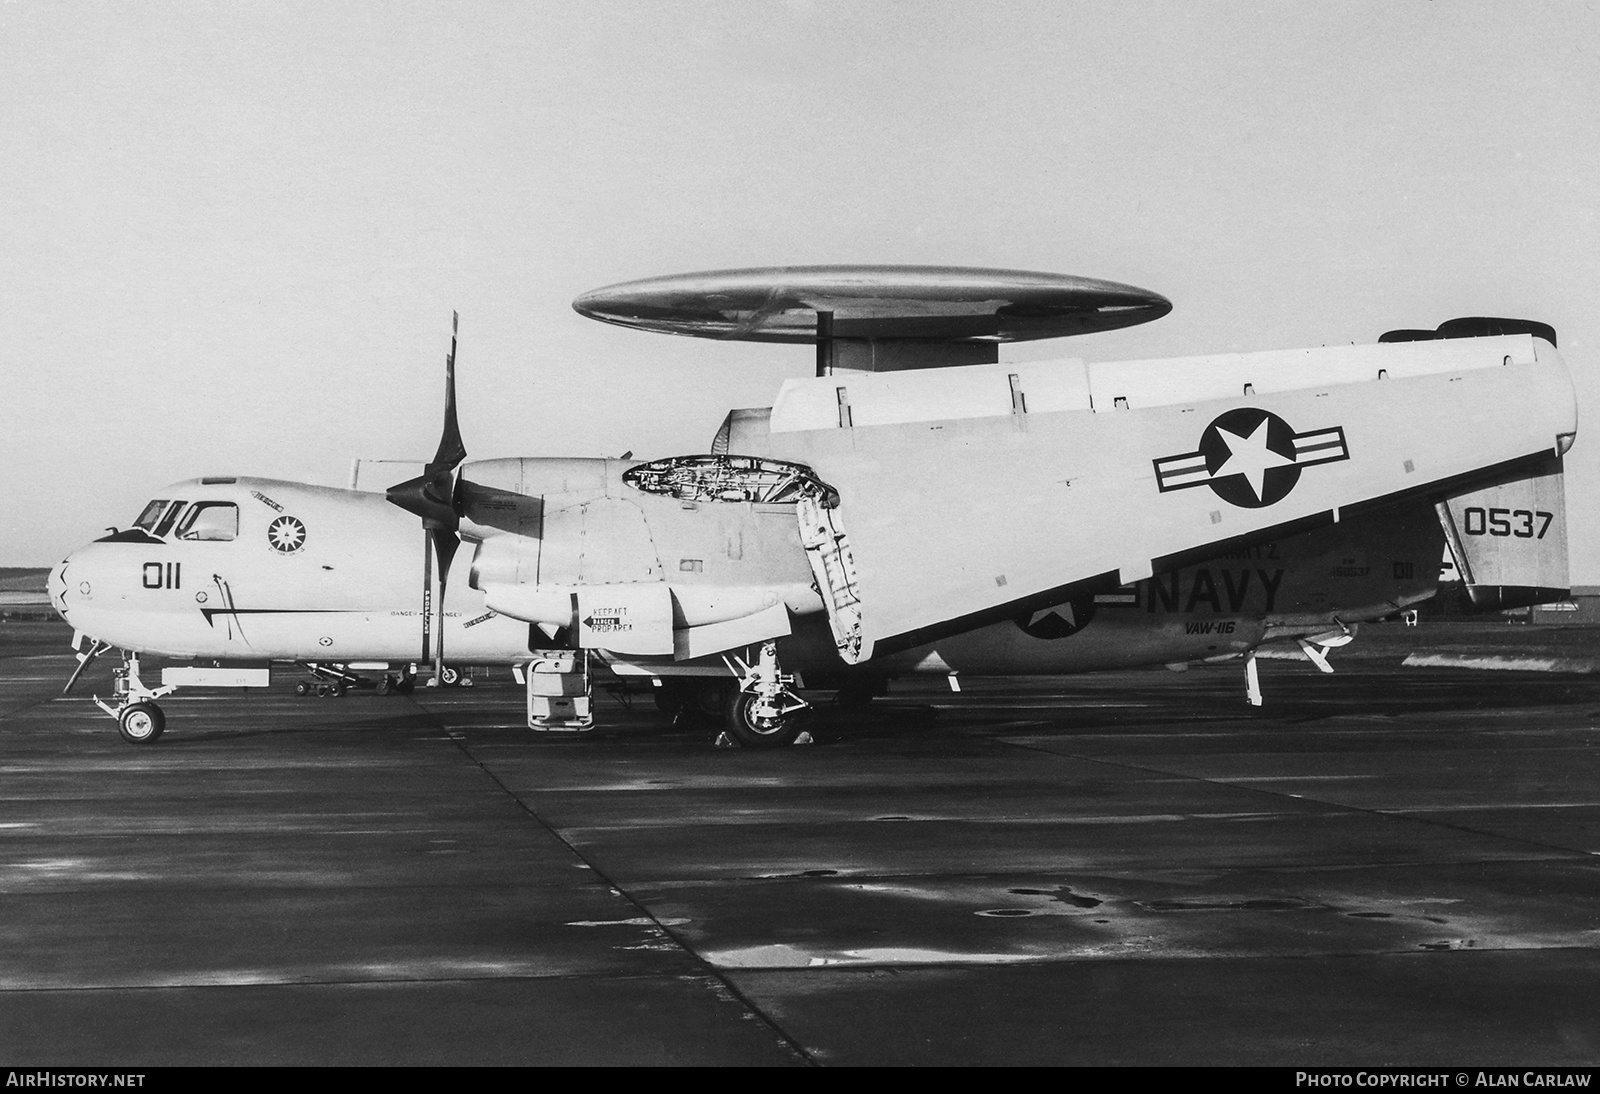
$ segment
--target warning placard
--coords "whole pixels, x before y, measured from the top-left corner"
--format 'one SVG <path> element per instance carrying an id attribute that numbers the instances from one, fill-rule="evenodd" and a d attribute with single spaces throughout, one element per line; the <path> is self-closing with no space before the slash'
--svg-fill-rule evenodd
<path id="1" fill-rule="evenodd" d="M 672 610 L 671 591 L 664 583 L 640 583 L 585 587 L 578 589 L 578 643 L 580 647 L 604 649 L 620 653 L 669 655 L 673 653 Z"/>

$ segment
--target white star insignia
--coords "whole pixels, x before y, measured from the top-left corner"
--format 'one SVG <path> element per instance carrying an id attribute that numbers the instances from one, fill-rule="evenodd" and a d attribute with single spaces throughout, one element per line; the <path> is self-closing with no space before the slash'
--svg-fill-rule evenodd
<path id="1" fill-rule="evenodd" d="M 1032 627 L 1053 616 L 1060 617 L 1068 626 L 1077 627 L 1072 605 L 1069 603 L 1034 612 L 1030 618 L 1028 626 Z"/>
<path id="2" fill-rule="evenodd" d="M 1230 456 L 1213 475 L 1214 479 L 1238 474 L 1243 475 L 1260 501 L 1263 497 L 1264 474 L 1267 469 L 1280 466 L 1293 465 L 1296 461 L 1268 448 L 1267 437 L 1270 420 L 1264 418 L 1248 438 L 1219 427 L 1218 432 L 1230 449 Z"/>

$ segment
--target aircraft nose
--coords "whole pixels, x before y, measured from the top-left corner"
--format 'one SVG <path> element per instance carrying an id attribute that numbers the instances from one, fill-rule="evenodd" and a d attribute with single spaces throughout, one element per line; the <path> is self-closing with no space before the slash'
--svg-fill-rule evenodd
<path id="1" fill-rule="evenodd" d="M 64 620 L 71 621 L 68 616 L 69 608 L 67 601 L 67 587 L 65 573 L 71 561 L 71 555 L 52 569 L 47 580 L 47 593 L 52 607 Z"/>
<path id="2" fill-rule="evenodd" d="M 69 555 L 52 569 L 47 580 L 47 592 L 52 608 L 67 622 L 72 623 L 70 613 L 89 593 L 84 567 L 79 562 L 78 553 Z"/>

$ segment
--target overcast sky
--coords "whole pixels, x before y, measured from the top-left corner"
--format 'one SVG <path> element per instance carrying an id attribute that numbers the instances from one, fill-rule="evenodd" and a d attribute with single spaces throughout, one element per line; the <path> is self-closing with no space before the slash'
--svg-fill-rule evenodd
<path id="1" fill-rule="evenodd" d="M 808 349 L 665 338 L 592 323 L 569 308 L 581 291 L 634 277 L 727 267 L 844 262 L 965 264 L 1054 271 L 1129 282 L 1167 295 L 1176 309 L 1159 323 L 1112 334 L 1006 348 L 1002 358 L 1133 358 L 1374 341 L 1383 330 L 1475 314 L 1533 317 L 1556 326 L 1586 413 L 1600 396 L 1600 21 L 1594 3 L 1044 3 L 732 2 L 90 4 L 0 0 L 0 398 L 5 399 L 0 565 L 48 565 L 113 522 L 125 526 L 165 483 L 202 474 L 252 474 L 343 485 L 352 457 L 429 457 L 437 442 L 450 311 L 461 311 L 460 418 L 471 456 L 657 454 L 704 450 L 729 406 L 769 405 L 782 379 L 812 370 Z M 1581 432 L 1567 467 L 1576 583 L 1600 583 L 1600 434 Z"/>

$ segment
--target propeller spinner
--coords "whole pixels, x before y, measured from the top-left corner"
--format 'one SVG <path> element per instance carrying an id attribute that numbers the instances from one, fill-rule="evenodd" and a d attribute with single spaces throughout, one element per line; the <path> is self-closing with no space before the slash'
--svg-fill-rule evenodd
<path id="1" fill-rule="evenodd" d="M 455 470 L 467 455 L 458 424 L 455 391 L 455 361 L 459 315 L 453 312 L 451 345 L 446 364 L 446 393 L 444 428 L 437 451 L 420 476 L 392 486 L 385 492 L 388 501 L 422 518 L 427 544 L 424 555 L 423 593 L 424 607 L 423 662 L 432 656 L 435 686 L 441 684 L 444 670 L 443 647 L 445 589 L 451 562 L 460 544 Z M 439 571 L 439 627 L 433 632 L 431 603 L 432 567 L 436 559 Z"/>

